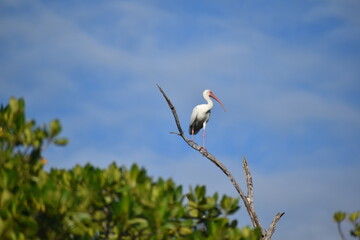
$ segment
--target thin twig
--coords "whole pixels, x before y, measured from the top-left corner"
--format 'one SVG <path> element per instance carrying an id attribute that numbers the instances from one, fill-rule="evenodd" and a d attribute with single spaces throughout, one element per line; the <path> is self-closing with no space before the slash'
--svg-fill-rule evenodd
<path id="1" fill-rule="evenodd" d="M 157 86 L 163 95 L 167 102 L 170 108 L 171 109 L 175 119 L 176 123 L 177 126 L 181 136 L 184 136 L 184 133 L 181 127 L 180 122 L 177 115 L 175 108 L 172 104 L 170 100 L 159 85 L 157 85 Z"/>
<path id="2" fill-rule="evenodd" d="M 170 132 L 182 137 L 185 142 L 191 147 L 198 151 L 222 170 L 232 183 L 235 188 L 243 201 L 253 225 L 255 227 L 259 229 L 262 235 L 264 240 L 269 240 L 275 230 L 276 225 L 278 221 L 284 213 L 278 213 L 275 217 L 268 230 L 265 232 L 261 226 L 253 205 L 253 184 L 252 179 L 249 168 L 247 163 L 246 158 L 243 158 L 243 167 L 245 172 L 247 184 L 247 197 L 244 193 L 229 170 L 213 155 L 193 141 L 189 140 L 185 135 L 181 127 L 179 119 L 175 108 L 165 93 L 159 85 L 157 85 L 160 91 L 166 100 L 173 114 L 179 133 L 175 132 Z"/>
<path id="3" fill-rule="evenodd" d="M 283 213 L 277 213 L 277 214 L 274 218 L 271 224 L 270 225 L 270 226 L 266 232 L 265 236 L 263 240 L 270 240 L 272 236 L 275 231 L 275 230 L 277 223 L 280 219 L 285 213 L 286 212 L 281 212 Z"/>
<path id="4" fill-rule="evenodd" d="M 339 234 L 342 240 L 347 240 L 343 232 L 341 227 L 341 223 L 339 222 L 337 222 L 337 226 Z"/>
<path id="5" fill-rule="evenodd" d="M 253 202 L 253 183 L 252 179 L 248 165 L 246 158 L 244 156 L 243 161 L 243 168 L 245 172 L 246 179 L 247 185 L 247 197 L 251 205 Z"/>

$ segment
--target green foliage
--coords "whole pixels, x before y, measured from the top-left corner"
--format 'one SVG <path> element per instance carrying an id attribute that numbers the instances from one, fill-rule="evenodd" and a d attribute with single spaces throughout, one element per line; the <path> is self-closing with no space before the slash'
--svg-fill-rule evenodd
<path id="1" fill-rule="evenodd" d="M 171 179 L 165 180 L 160 178 L 155 180 L 147 175 L 146 171 L 135 164 L 129 169 L 123 166 L 118 166 L 114 163 L 104 169 L 100 169 L 88 164 L 84 166 L 77 165 L 71 169 L 52 169 L 48 172 L 43 170 L 43 166 L 46 162 L 41 154 L 49 144 L 62 145 L 67 144 L 67 139 L 58 137 L 61 131 L 61 123 L 57 120 L 52 121 L 49 125 L 37 126 L 33 120 L 27 121 L 25 117 L 25 104 L 23 99 L 11 98 L 8 105 L 0 107 L 0 239 L 5 240 L 25 239 L 30 240 L 50 239 L 54 240 L 61 239 L 87 240 L 102 239 L 223 239 L 255 240 L 260 238 L 259 231 L 246 227 L 239 230 L 236 220 L 229 220 L 228 216 L 234 214 L 239 208 L 239 200 L 226 196 L 219 197 L 217 193 L 212 196 L 207 196 L 205 186 L 197 186 L 187 194 L 183 194 L 183 188 L 175 184 Z"/>
<path id="2" fill-rule="evenodd" d="M 346 213 L 344 212 L 339 211 L 335 213 L 333 217 L 334 221 L 338 223 L 342 222 L 346 217 Z"/>
<path id="3" fill-rule="evenodd" d="M 338 224 L 338 228 L 340 236 L 344 239 L 345 238 L 341 228 L 341 224 L 347 217 L 347 220 L 351 223 L 353 228 L 350 231 L 350 235 L 356 238 L 360 239 L 360 224 L 359 217 L 360 211 L 356 211 L 352 213 L 348 213 L 340 211 L 336 212 L 335 212 L 333 217 L 334 221 Z"/>

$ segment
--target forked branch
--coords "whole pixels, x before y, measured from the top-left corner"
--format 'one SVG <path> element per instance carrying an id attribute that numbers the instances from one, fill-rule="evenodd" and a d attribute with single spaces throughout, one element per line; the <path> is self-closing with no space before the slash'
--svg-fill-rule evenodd
<path id="1" fill-rule="evenodd" d="M 243 201 L 248 213 L 254 227 L 258 228 L 262 234 L 262 239 L 266 240 L 270 240 L 271 237 L 275 230 L 277 223 L 284 213 L 278 213 L 273 220 L 268 230 L 265 231 L 260 224 L 258 217 L 254 208 L 253 201 L 253 183 L 249 168 L 245 156 L 243 159 L 243 166 L 246 178 L 247 188 L 247 195 L 243 192 L 233 176 L 230 172 L 216 157 L 200 146 L 186 137 L 181 127 L 179 119 L 177 115 L 176 110 L 170 100 L 162 89 L 158 84 L 157 86 L 166 100 L 168 105 L 172 112 L 179 132 L 171 132 L 180 136 L 189 146 L 198 151 L 204 156 L 220 168 L 229 179 L 237 191 Z"/>

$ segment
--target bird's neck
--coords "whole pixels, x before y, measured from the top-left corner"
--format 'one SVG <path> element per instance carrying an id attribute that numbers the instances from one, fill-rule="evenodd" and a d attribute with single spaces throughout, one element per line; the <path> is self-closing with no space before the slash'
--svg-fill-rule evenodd
<path id="1" fill-rule="evenodd" d="M 204 97 L 207 102 L 207 104 L 206 104 L 209 110 L 213 107 L 213 102 L 210 98 L 209 96 L 206 96 Z"/>

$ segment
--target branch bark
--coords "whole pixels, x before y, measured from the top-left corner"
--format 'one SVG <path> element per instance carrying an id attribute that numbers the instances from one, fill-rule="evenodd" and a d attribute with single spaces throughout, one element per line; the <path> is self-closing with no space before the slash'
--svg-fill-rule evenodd
<path id="1" fill-rule="evenodd" d="M 277 213 L 277 214 L 274 218 L 271 224 L 270 225 L 270 226 L 266 232 L 264 237 L 263 240 L 270 240 L 272 236 L 275 231 L 275 230 L 277 223 L 280 219 L 285 213 L 286 212 L 281 212 L 283 213 Z"/>
<path id="2" fill-rule="evenodd" d="M 247 196 L 248 200 L 250 203 L 251 205 L 253 202 L 253 183 L 249 168 L 247 162 L 246 158 L 244 156 L 243 161 L 243 168 L 245 173 L 247 186 Z"/>
<path id="3" fill-rule="evenodd" d="M 235 188 L 243 202 L 245 206 L 252 223 L 254 227 L 259 229 L 262 235 L 262 239 L 266 240 L 270 240 L 271 237 L 275 230 L 277 223 L 284 213 L 278 213 L 273 220 L 268 230 L 264 231 L 260 223 L 253 204 L 253 183 L 250 171 L 245 156 L 243 159 L 243 166 L 246 178 L 247 188 L 247 195 L 245 195 L 233 176 L 230 172 L 216 157 L 200 146 L 186 137 L 181 127 L 179 119 L 175 108 L 165 93 L 159 85 L 157 85 L 160 91 L 166 100 L 168 105 L 172 112 L 179 132 L 171 132 L 181 137 L 189 146 L 198 151 L 209 160 L 219 167 L 223 173 L 227 176 Z"/>

